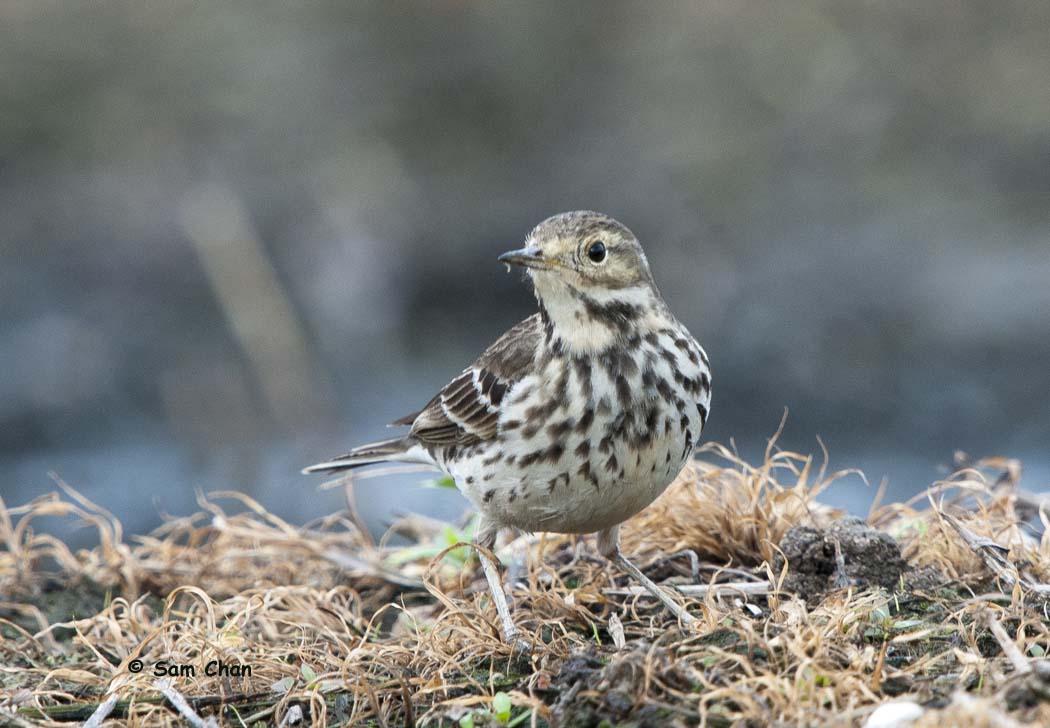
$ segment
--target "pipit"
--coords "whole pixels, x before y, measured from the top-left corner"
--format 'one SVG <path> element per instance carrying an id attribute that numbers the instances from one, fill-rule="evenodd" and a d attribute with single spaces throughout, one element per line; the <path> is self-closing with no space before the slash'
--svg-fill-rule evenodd
<path id="1" fill-rule="evenodd" d="M 412 427 L 407 435 L 357 447 L 346 454 L 305 469 L 304 473 L 329 473 L 390 461 L 431 464 L 449 475 L 481 515 L 476 542 L 490 551 L 501 528 L 566 533 L 597 533 L 597 549 L 639 582 L 684 623 L 694 619 L 619 551 L 619 526 L 661 495 L 689 459 L 708 417 L 711 394 L 710 367 L 705 352 L 669 309 L 659 293 L 640 243 L 628 228 L 605 214 L 580 211 L 556 215 L 539 224 L 528 236 L 525 247 L 500 255 L 499 262 L 525 268 L 532 281 L 539 311 L 510 329 L 418 411 L 392 424 Z M 517 635 L 496 565 L 483 549 L 478 552 L 508 643 Z"/>

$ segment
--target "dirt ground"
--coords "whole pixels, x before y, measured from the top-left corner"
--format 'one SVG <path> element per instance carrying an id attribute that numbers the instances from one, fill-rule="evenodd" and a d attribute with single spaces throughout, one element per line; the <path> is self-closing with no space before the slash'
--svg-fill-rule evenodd
<path id="1" fill-rule="evenodd" d="M 622 574 L 596 557 L 590 537 L 517 536 L 499 544 L 515 618 L 533 649 L 515 650 L 500 641 L 496 615 L 468 539 L 469 529 L 410 516 L 390 531 L 408 538 L 408 546 L 373 541 L 354 515 L 351 483 L 345 511 L 302 526 L 287 524 L 241 493 L 202 494 L 198 514 L 171 520 L 149 536 L 127 538 L 111 515 L 59 482 L 54 494 L 25 505 L 0 504 L 0 725 L 275 725 L 458 726 L 867 725 L 1050 725 L 1050 619 L 1050 544 L 1043 534 L 1044 502 L 1021 488 L 1019 463 L 994 457 L 974 463 L 960 455 L 958 472 L 910 502 L 877 506 L 863 521 L 822 506 L 818 496 L 843 473 L 827 473 L 811 458 L 770 446 L 765 462 L 749 465 L 721 446 L 709 445 L 660 500 L 625 526 L 624 549 L 653 579 L 675 589 L 698 623 L 684 628 Z M 98 530 L 100 546 L 75 552 L 33 527 L 44 516 L 79 520 Z"/>

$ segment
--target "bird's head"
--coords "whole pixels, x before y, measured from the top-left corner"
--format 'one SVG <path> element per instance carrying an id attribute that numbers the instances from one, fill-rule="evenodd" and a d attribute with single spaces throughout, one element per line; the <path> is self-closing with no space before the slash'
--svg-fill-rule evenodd
<path id="1" fill-rule="evenodd" d="M 576 352 L 601 350 L 653 324 L 655 315 L 664 310 L 645 255 L 637 239 L 627 227 L 607 215 L 595 212 L 577 211 L 556 215 L 540 223 L 528 236 L 525 247 L 499 256 L 502 263 L 524 267 L 530 276 L 544 316 L 552 323 L 554 332 L 566 347 Z"/>
<path id="2" fill-rule="evenodd" d="M 587 211 L 577 211 L 554 215 L 536 226 L 527 238 L 525 247 L 502 254 L 498 260 L 509 265 L 517 265 L 527 269 L 542 300 L 548 290 L 563 286 L 585 295 L 652 285 L 652 276 L 644 253 L 634 234 L 623 224 L 604 214 Z"/>

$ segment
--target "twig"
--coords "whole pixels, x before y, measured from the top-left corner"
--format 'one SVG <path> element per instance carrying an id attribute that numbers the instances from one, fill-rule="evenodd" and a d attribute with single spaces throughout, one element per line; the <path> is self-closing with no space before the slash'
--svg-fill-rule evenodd
<path id="1" fill-rule="evenodd" d="M 700 571 L 711 571 L 719 574 L 732 575 L 738 576 L 753 582 L 764 582 L 765 580 L 761 577 L 746 569 L 730 567 L 716 564 L 699 564 Z"/>
<path id="2" fill-rule="evenodd" d="M 1045 600 L 1050 600 L 1050 584 L 1041 584 L 1030 579 L 1021 574 L 1015 565 L 1006 558 L 1010 549 L 990 539 L 979 535 L 970 530 L 951 514 L 941 511 L 940 515 L 956 530 L 966 543 L 1002 581 L 1011 586 L 1019 585 L 1030 592 Z"/>
<path id="3" fill-rule="evenodd" d="M 118 695 L 114 693 L 97 707 L 88 719 L 83 724 L 83 728 L 99 728 L 114 709 L 118 701 Z"/>
<path id="4" fill-rule="evenodd" d="M 685 585 L 663 584 L 664 587 L 673 589 L 684 595 L 703 597 L 710 593 L 717 595 L 728 594 L 763 595 L 771 591 L 772 587 L 768 581 L 759 582 L 731 582 L 702 585 Z M 605 595 L 630 596 L 647 595 L 651 593 L 642 586 L 629 586 L 631 587 L 601 590 Z"/>
<path id="5" fill-rule="evenodd" d="M 48 720 L 56 722 L 68 722 L 86 720 L 98 709 L 102 703 L 75 703 L 42 706 L 32 705 L 25 705 L 18 708 L 18 714 L 36 720 Z M 246 708 L 254 709 L 268 703 L 273 697 L 271 692 L 261 692 L 230 695 L 219 695 L 193 696 L 186 698 L 187 702 L 196 709 L 226 704 L 236 704 Z M 163 695 L 140 695 L 132 699 L 118 700 L 110 713 L 111 717 L 126 717 L 133 705 L 158 705 L 164 703 L 166 699 Z M 271 710 L 275 705 L 270 705 Z"/>
<path id="6" fill-rule="evenodd" d="M 275 703 L 242 719 L 242 722 L 250 726 L 268 716 L 276 711 L 279 704 Z"/>
<path id="7" fill-rule="evenodd" d="M 193 728 L 219 728 L 218 721 L 212 716 L 201 718 L 193 709 L 182 695 L 174 689 L 169 680 L 158 680 L 153 683 L 153 687 L 160 691 L 174 707 Z"/>
<path id="8" fill-rule="evenodd" d="M 1030 664 L 1010 637 L 991 609 L 985 611 L 985 621 L 1001 648 L 1012 664 L 1017 674 L 1029 674 L 1032 670 Z"/>
<path id="9" fill-rule="evenodd" d="M 400 574 L 367 561 L 345 551 L 333 548 L 320 553 L 322 557 L 348 571 L 352 571 L 375 577 L 396 585 L 423 591 L 425 587 L 422 580 Z"/>

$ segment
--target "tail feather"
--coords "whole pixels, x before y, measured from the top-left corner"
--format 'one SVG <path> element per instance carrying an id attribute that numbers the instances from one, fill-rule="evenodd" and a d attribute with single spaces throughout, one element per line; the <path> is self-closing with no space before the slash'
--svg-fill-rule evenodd
<path id="1" fill-rule="evenodd" d="M 302 469 L 302 474 L 332 473 L 385 462 L 399 462 L 435 464 L 434 460 L 414 438 L 402 437 L 385 440 L 356 447 L 348 453 Z"/>

